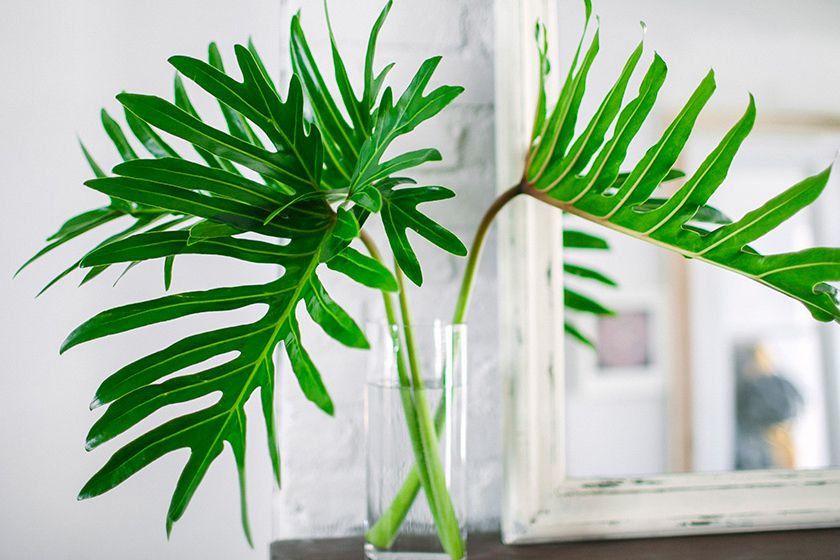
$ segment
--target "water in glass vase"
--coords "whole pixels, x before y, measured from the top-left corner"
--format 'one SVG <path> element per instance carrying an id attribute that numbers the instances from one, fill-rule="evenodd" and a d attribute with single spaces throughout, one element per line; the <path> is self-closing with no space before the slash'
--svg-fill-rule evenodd
<path id="1" fill-rule="evenodd" d="M 446 560 L 466 558 L 466 331 L 463 325 L 450 326 L 438 323 L 421 327 L 413 327 L 411 335 L 415 354 L 410 360 L 407 352 L 399 353 L 406 345 L 399 330 L 384 325 L 378 335 L 371 336 L 373 362 L 366 387 L 367 482 L 367 511 L 366 556 L 373 560 L 441 559 Z M 415 367 L 417 375 L 412 378 L 411 369 Z"/>

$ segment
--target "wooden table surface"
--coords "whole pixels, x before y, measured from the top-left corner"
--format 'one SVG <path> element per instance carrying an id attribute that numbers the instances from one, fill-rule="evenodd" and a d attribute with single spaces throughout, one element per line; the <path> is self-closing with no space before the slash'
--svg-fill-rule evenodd
<path id="1" fill-rule="evenodd" d="M 840 529 L 816 530 L 719 535 L 559 544 L 518 546 L 505 546 L 500 543 L 498 534 L 471 534 L 469 538 L 469 560 L 526 560 L 530 559 L 551 560 L 801 560 L 840 560 Z M 271 560 L 364 560 L 362 537 L 336 538 L 337 539 L 277 541 L 271 545 Z"/>

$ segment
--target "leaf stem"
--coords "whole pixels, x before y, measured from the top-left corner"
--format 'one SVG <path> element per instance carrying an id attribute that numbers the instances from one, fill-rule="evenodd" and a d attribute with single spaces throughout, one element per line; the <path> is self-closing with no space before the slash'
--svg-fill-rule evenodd
<path id="1" fill-rule="evenodd" d="M 487 235 L 494 220 L 502 208 L 517 196 L 523 192 L 523 184 L 519 183 L 500 194 L 487 210 L 481 220 L 475 234 L 464 273 L 452 321 L 453 325 L 463 322 L 467 312 L 476 270 Z"/>
<path id="2" fill-rule="evenodd" d="M 446 477 L 438 448 L 438 436 L 424 389 L 420 367 L 418 362 L 403 273 L 395 261 L 395 271 L 399 289 L 400 308 L 403 321 L 403 330 L 412 378 L 411 393 L 413 397 L 418 421 L 423 453 L 428 471 L 429 486 L 425 488 L 431 507 L 433 501 L 437 510 L 435 519 L 442 546 L 453 560 L 460 560 L 464 555 L 464 546 L 459 525 L 452 501 L 446 485 Z"/>
<path id="3" fill-rule="evenodd" d="M 521 182 L 503 192 L 486 211 L 480 222 L 473 240 L 453 316 L 453 324 L 462 323 L 466 315 L 475 275 L 487 234 L 494 220 L 503 207 L 523 191 Z M 414 466 L 398 491 L 390 506 L 375 524 L 366 534 L 367 541 L 376 545 L 383 544 L 382 548 L 387 548 L 393 542 L 400 527 L 419 492 L 421 482 L 417 464 Z M 441 401 L 435 413 L 434 422 L 435 434 L 439 437 L 442 431 L 446 416 L 445 401 Z M 362 232 L 361 237 L 372 257 L 381 260 L 378 250 L 366 233 Z M 390 306 L 392 316 L 393 310 L 388 294 L 383 292 L 383 296 L 386 300 L 386 315 Z"/>
<path id="4" fill-rule="evenodd" d="M 446 486 L 445 476 L 437 448 L 437 429 L 430 416 L 428 403 L 425 398 L 420 370 L 418 365 L 402 273 L 397 265 L 396 274 L 400 290 L 400 302 L 406 346 L 400 344 L 399 327 L 390 294 L 382 292 L 386 315 L 394 345 L 397 350 L 397 367 L 401 389 L 400 393 L 416 463 L 409 476 L 414 483 L 409 490 L 410 495 L 398 496 L 399 507 L 390 507 L 380 517 L 376 524 L 366 535 L 366 540 L 379 548 L 388 548 L 392 545 L 398 531 L 418 493 L 420 486 L 424 488 L 431 512 L 443 547 L 453 560 L 460 560 L 464 555 L 464 548 L 457 519 Z M 360 236 L 372 258 L 382 262 L 381 255 L 372 239 L 362 230 Z M 406 371 L 404 353 L 408 354 L 411 372 L 411 379 Z"/>

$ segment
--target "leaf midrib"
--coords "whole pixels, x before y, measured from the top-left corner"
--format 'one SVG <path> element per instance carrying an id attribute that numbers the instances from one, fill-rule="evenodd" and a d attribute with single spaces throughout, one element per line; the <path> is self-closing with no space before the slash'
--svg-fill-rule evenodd
<path id="1" fill-rule="evenodd" d="M 614 223 L 605 218 L 591 214 L 567 203 L 553 198 L 541 191 L 526 183 L 523 187 L 523 191 L 532 196 L 564 211 L 613 230 L 653 244 L 665 249 L 681 254 L 686 257 L 700 260 L 749 278 L 802 303 L 807 307 L 823 313 L 828 313 L 825 309 L 763 279 L 764 278 L 707 258 L 703 256 L 706 251 L 696 253 L 674 245 L 659 241 L 634 230 L 629 229 Z M 741 254 L 749 255 L 751 254 L 740 250 Z"/>

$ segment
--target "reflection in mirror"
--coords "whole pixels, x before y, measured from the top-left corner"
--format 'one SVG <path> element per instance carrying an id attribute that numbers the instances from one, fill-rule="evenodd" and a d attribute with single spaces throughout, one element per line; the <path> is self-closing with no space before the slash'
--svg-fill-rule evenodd
<path id="1" fill-rule="evenodd" d="M 676 256 L 624 237 L 598 231 L 607 238 L 613 250 L 575 253 L 575 262 L 594 267 L 620 283 L 618 289 L 567 278 L 568 287 L 591 295 L 615 313 L 595 318 L 575 318 L 576 326 L 596 345 L 594 350 L 570 339 L 566 351 L 566 473 L 569 478 L 627 476 L 687 472 L 719 472 L 760 469 L 816 469 L 840 466 L 840 424 L 838 383 L 840 356 L 840 325 L 815 323 L 803 305 L 771 292 L 751 280 Z M 748 210 L 758 191 L 766 198 L 822 167 L 840 145 L 838 130 L 801 129 L 789 124 L 757 131 L 735 161 L 724 188 L 709 203 L 736 220 Z M 785 251 L 809 245 L 840 245 L 840 224 L 831 209 L 840 207 L 840 181 L 836 170 L 828 187 L 814 206 L 794 217 L 778 231 L 760 240 L 755 248 L 764 253 Z M 678 166 L 691 174 L 720 138 L 713 129 L 696 142 Z M 568 217 L 566 228 L 586 229 L 586 225 Z M 679 188 L 678 180 L 667 188 Z"/>

